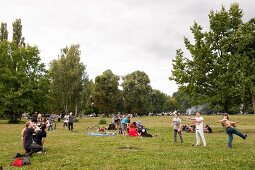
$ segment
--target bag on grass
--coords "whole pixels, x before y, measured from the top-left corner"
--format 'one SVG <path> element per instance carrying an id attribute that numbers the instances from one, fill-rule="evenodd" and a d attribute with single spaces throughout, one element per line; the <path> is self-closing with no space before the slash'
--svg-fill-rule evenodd
<path id="1" fill-rule="evenodd" d="M 11 164 L 11 166 L 18 167 L 20 167 L 24 165 L 30 165 L 31 163 L 28 157 L 18 157 L 20 158 L 16 158 Z"/>
<path id="2" fill-rule="evenodd" d="M 22 158 L 16 158 L 11 164 L 11 166 L 17 167 L 21 167 L 23 164 Z"/>

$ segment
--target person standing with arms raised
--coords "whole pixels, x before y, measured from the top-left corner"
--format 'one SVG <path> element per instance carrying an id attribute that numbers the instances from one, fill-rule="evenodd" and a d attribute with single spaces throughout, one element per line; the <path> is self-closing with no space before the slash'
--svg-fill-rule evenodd
<path id="1" fill-rule="evenodd" d="M 233 134 L 235 134 L 245 140 L 247 138 L 247 134 L 242 134 L 242 133 L 233 127 L 237 126 L 235 125 L 239 123 L 238 121 L 236 122 L 231 122 L 229 119 L 229 115 L 226 113 L 225 112 L 223 119 L 218 121 L 222 124 L 222 127 L 223 125 L 226 129 L 226 133 L 227 133 L 229 137 L 228 142 L 228 146 L 231 150 L 232 148 Z"/>
<path id="2" fill-rule="evenodd" d="M 196 129 L 196 145 L 194 146 L 199 146 L 200 144 L 200 136 L 203 142 L 204 148 L 207 145 L 206 142 L 204 135 L 204 130 L 203 132 L 204 124 L 204 120 L 202 116 L 201 118 L 201 114 L 202 113 L 198 112 L 197 111 L 196 116 L 195 118 L 186 117 L 189 119 L 195 121 Z"/>

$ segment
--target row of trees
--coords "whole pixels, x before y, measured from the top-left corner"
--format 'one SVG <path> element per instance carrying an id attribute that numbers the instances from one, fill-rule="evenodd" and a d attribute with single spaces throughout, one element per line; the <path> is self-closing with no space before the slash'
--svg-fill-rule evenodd
<path id="1" fill-rule="evenodd" d="M 232 4 L 228 11 L 223 6 L 220 11 L 211 11 L 209 14 L 209 19 L 210 27 L 208 31 L 204 31 L 201 25 L 195 22 L 191 29 L 191 31 L 194 36 L 194 40 L 192 41 L 187 38 L 184 38 L 184 42 L 187 49 L 190 53 L 190 56 L 184 57 L 183 51 L 179 48 L 176 52 L 176 57 L 173 61 L 173 67 L 171 79 L 176 81 L 179 86 L 179 92 L 185 95 L 193 105 L 205 104 L 208 103 L 213 110 L 227 112 L 240 112 L 240 110 L 245 113 L 255 111 L 255 30 L 255 20 L 254 18 L 247 22 L 242 21 L 243 12 L 237 4 Z"/>
<path id="2" fill-rule="evenodd" d="M 49 69 L 46 69 L 45 65 L 41 62 L 39 49 L 35 46 L 31 46 L 25 42 L 25 39 L 22 34 L 22 24 L 19 18 L 12 23 L 13 31 L 12 39 L 7 38 L 9 36 L 6 22 L 2 23 L 0 29 L 0 116 L 9 118 L 12 123 L 17 122 L 22 113 L 31 113 L 35 112 L 48 113 L 66 113 L 71 112 L 89 114 L 94 112 L 108 115 L 119 111 L 124 112 L 140 114 L 146 114 L 149 112 L 154 112 L 171 111 L 175 109 L 175 100 L 169 96 L 157 90 L 152 89 L 150 85 L 150 80 L 147 74 L 140 71 L 136 71 L 123 77 L 113 74 L 111 70 L 107 70 L 95 78 L 95 81 L 89 80 L 85 66 L 80 60 L 81 56 L 81 52 L 78 45 L 73 45 L 62 49 L 58 58 L 50 62 Z M 119 83 L 122 79 L 122 84 Z"/>
<path id="3" fill-rule="evenodd" d="M 120 77 L 113 74 L 111 70 L 107 70 L 101 75 L 97 76 L 95 80 L 94 91 L 94 104 L 98 107 L 99 111 L 105 114 L 115 113 L 117 111 L 139 114 L 139 115 L 146 114 L 150 112 L 156 113 L 172 111 L 176 109 L 176 105 L 175 101 L 172 97 L 152 88 L 150 85 L 150 80 L 148 76 L 145 72 L 140 71 L 136 71 L 122 77 L 121 76 L 123 83 L 119 84 Z"/>

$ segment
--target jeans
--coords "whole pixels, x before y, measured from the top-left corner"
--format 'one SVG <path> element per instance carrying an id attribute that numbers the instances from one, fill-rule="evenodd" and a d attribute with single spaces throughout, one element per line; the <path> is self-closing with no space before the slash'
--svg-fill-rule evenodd
<path id="1" fill-rule="evenodd" d="M 197 140 L 196 144 L 197 146 L 200 145 L 200 136 L 202 138 L 203 144 L 205 147 L 206 145 L 206 141 L 204 136 L 204 132 L 203 129 L 196 129 L 196 142 Z"/>
<path id="2" fill-rule="evenodd" d="M 73 122 L 69 122 L 71 123 L 68 123 L 68 129 L 72 131 L 73 129 Z"/>
<path id="3" fill-rule="evenodd" d="M 245 136 L 240 132 L 236 129 L 231 127 L 227 127 L 229 128 L 226 128 L 226 132 L 228 135 L 229 136 L 228 141 L 228 147 L 232 148 L 233 134 L 235 134 L 244 139 L 246 139 L 246 136 Z"/>
<path id="4" fill-rule="evenodd" d="M 36 144 L 31 144 L 29 148 L 25 148 L 26 152 L 26 153 L 28 156 L 32 156 L 32 154 L 43 150 L 43 146 Z"/>
<path id="5" fill-rule="evenodd" d="M 181 143 L 183 143 L 183 140 L 181 131 L 179 131 L 175 129 L 174 130 L 174 142 L 177 143 L 177 132 L 180 137 Z"/>

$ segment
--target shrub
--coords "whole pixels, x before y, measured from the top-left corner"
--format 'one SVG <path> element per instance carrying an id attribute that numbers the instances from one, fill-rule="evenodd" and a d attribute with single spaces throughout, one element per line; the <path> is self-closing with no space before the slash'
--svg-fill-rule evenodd
<path id="1" fill-rule="evenodd" d="M 100 119 L 99 124 L 107 124 L 107 123 L 106 119 Z"/>

